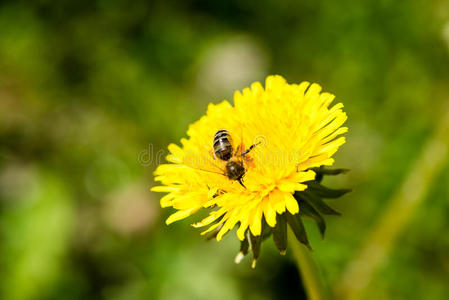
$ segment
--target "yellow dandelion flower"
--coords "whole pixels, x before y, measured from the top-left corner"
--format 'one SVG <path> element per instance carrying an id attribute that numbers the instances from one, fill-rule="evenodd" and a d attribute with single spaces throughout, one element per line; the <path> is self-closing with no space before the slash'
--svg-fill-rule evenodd
<path id="1" fill-rule="evenodd" d="M 341 125 L 348 119 L 341 103 L 331 106 L 334 95 L 322 92 L 320 85 L 307 83 L 288 84 L 282 76 L 270 76 L 266 79 L 265 88 L 257 81 L 241 92 L 235 91 L 233 107 L 228 101 L 209 105 L 206 115 L 189 127 L 186 139 L 181 139 L 181 146 L 169 144 L 168 164 L 160 165 L 155 172 L 155 180 L 162 183 L 151 190 L 168 193 L 161 199 L 161 207 L 172 207 L 178 210 L 166 220 L 167 224 L 188 217 L 204 207 L 210 209 L 210 215 L 192 226 L 197 227 L 210 226 L 202 234 L 212 232 L 218 241 L 229 231 L 238 225 L 237 236 L 242 242 L 241 253 L 237 260 L 251 248 L 256 259 L 260 241 L 266 236 L 265 232 L 272 233 L 277 247 L 284 253 L 286 248 L 285 227 L 288 222 L 301 242 L 308 244 L 299 215 L 313 217 L 324 234 L 324 222 L 320 214 L 335 214 L 320 198 L 344 194 L 347 190 L 329 190 L 320 185 L 320 178 L 325 174 L 340 173 L 344 170 L 329 171 L 321 167 L 334 164 L 332 156 L 345 141 L 340 135 L 349 130 Z"/>

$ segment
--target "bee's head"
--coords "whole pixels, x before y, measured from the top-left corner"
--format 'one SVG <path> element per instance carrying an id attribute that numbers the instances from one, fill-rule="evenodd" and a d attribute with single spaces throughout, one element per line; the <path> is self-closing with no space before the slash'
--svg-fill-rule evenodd
<path id="1" fill-rule="evenodd" d="M 228 178 L 232 180 L 236 180 L 240 178 L 244 175 L 245 171 L 245 169 L 242 162 L 240 161 L 234 160 L 230 160 L 226 165 L 226 174 Z"/>

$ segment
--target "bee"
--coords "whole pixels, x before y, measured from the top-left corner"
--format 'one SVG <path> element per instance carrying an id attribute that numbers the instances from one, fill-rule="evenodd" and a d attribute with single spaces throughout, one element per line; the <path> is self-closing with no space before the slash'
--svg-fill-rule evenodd
<path id="1" fill-rule="evenodd" d="M 213 151 L 214 157 L 225 162 L 226 162 L 225 167 L 224 174 L 228 179 L 232 180 L 236 180 L 244 187 L 245 187 L 242 181 L 242 179 L 245 174 L 246 170 L 243 162 L 243 158 L 258 144 L 254 144 L 244 151 L 243 150 L 243 143 L 234 150 L 232 138 L 227 129 L 219 129 L 215 134 L 213 140 Z"/>

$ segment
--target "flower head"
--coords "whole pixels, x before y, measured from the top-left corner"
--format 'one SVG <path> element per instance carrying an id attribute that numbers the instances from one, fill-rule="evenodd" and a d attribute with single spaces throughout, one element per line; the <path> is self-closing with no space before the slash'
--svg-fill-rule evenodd
<path id="1" fill-rule="evenodd" d="M 326 192 L 316 179 L 317 173 L 319 177 L 326 173 L 321 167 L 332 165 L 334 161 L 332 156 L 345 141 L 340 135 L 347 131 L 347 127 L 341 127 L 347 118 L 340 103 L 330 106 L 335 96 L 328 93 L 322 93 L 319 85 L 306 82 L 298 84 L 288 84 L 282 76 L 270 76 L 266 79 L 265 88 L 257 81 L 241 92 L 236 91 L 234 95 L 234 107 L 226 100 L 216 105 L 210 104 L 206 115 L 190 126 L 187 132 L 188 138 L 181 140 L 181 146 L 170 144 L 167 159 L 171 164 L 160 165 L 155 172 L 156 181 L 160 181 L 162 185 L 154 187 L 153 191 L 168 193 L 161 200 L 161 207 L 174 207 L 177 211 L 166 220 L 167 224 L 188 217 L 204 207 L 210 209 L 209 216 L 192 226 L 197 227 L 210 226 L 202 233 L 213 232 L 217 240 L 221 240 L 224 234 L 238 225 L 237 236 L 242 242 L 242 253 L 245 253 L 245 244 L 251 244 L 254 252 L 256 240 L 264 237 L 266 231 L 275 235 L 275 241 L 281 251 L 285 251 L 282 232 L 286 220 L 290 225 L 298 220 L 299 213 L 311 209 L 317 212 L 315 202 L 301 198 L 312 182 L 316 189 Z M 228 160 L 219 159 L 215 154 L 213 144 L 215 134 L 222 129 L 226 129 L 232 149 L 232 158 Z M 239 180 L 231 179 L 227 170 L 229 161 L 239 162 L 244 168 L 244 173 Z M 313 197 L 317 194 L 309 193 L 309 197 Z"/>

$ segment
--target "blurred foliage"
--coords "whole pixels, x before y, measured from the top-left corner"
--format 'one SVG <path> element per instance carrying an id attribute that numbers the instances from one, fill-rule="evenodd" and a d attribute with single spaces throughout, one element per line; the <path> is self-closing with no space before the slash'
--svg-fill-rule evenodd
<path id="1" fill-rule="evenodd" d="M 311 222 L 306 224 L 312 234 L 311 243 L 323 274 L 330 285 L 338 281 L 343 268 L 351 259 L 370 227 L 383 210 L 434 128 L 444 102 L 449 101 L 449 3 L 445 0 L 394 1 L 390 0 L 296 1 L 192 1 L 54 1 L 3 1 L 0 5 L 0 271 L 0 299 L 280 299 L 305 297 L 296 269 L 289 256 L 280 257 L 271 243 L 266 243 L 256 270 L 251 270 L 246 259 L 240 266 L 232 263 L 239 244 L 231 234 L 221 242 L 204 243 L 196 230 L 188 226 L 194 218 L 167 227 L 163 221 L 170 212 L 159 208 L 157 195 L 151 193 L 152 173 L 167 144 L 183 137 L 189 124 L 201 116 L 209 103 L 232 97 L 232 92 L 270 74 L 283 74 L 291 83 L 306 80 L 319 83 L 344 103 L 349 116 L 347 143 L 336 156 L 337 166 L 352 169 L 348 175 L 328 181 L 336 186 L 353 187 L 354 192 L 333 204 L 344 216 L 330 219 L 326 240 L 322 240 Z M 392 255 L 368 291 L 369 298 L 420 299 L 447 299 L 449 295 L 449 236 L 444 233 L 449 224 L 449 165 L 446 165 L 407 230 L 398 241 Z"/>

